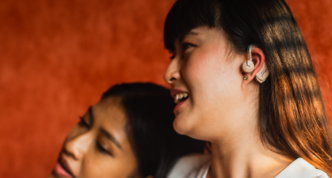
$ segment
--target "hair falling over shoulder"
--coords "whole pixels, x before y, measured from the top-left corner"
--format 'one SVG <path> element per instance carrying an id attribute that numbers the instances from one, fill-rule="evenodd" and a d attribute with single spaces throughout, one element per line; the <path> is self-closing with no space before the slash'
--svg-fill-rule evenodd
<path id="1" fill-rule="evenodd" d="M 266 54 L 267 61 L 271 74 L 269 82 L 261 85 L 260 107 L 261 115 L 261 137 L 264 142 L 272 146 L 284 154 L 295 158 L 300 157 L 305 159 L 313 165 L 327 172 L 332 173 L 332 157 L 331 129 L 326 114 L 320 90 L 312 64 L 310 56 L 300 30 L 290 10 L 284 1 L 276 1 L 272 8 L 258 15 L 261 16 L 264 23 L 260 30 L 262 47 Z"/>
<path id="2" fill-rule="evenodd" d="M 327 118 L 320 90 L 312 64 L 311 58 L 299 27 L 290 9 L 284 0 L 203 0 L 178 0 L 174 5 L 170 11 L 165 22 L 164 37 L 165 47 L 170 50 L 174 50 L 174 41 L 183 37 L 187 32 L 196 27 L 201 26 L 206 26 L 220 28 L 227 34 L 230 43 L 236 52 L 245 53 L 249 44 L 254 44 L 263 50 L 266 57 L 266 63 L 270 72 L 270 77 L 260 86 L 260 130 L 262 142 L 270 149 L 277 152 L 294 158 L 302 157 L 316 167 L 326 172 L 331 175 L 332 171 L 332 137 L 330 125 Z"/>

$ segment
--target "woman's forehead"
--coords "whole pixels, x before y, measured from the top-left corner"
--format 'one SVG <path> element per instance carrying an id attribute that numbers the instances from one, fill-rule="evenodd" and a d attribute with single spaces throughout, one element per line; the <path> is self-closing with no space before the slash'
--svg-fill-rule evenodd
<path id="1" fill-rule="evenodd" d="M 112 119 L 120 120 L 124 121 L 126 117 L 126 113 L 121 103 L 121 98 L 119 97 L 107 97 L 98 102 L 93 108 L 97 111 L 100 112 L 99 114 L 109 118 Z"/>
<path id="2" fill-rule="evenodd" d="M 221 39 L 225 41 L 227 41 L 227 39 L 226 35 L 222 29 L 213 27 L 204 26 L 200 26 L 192 29 L 188 32 L 181 38 L 177 38 L 174 43 L 175 44 L 180 44 L 186 40 L 195 40 L 202 41 L 207 40 L 212 38 L 216 38 Z"/>

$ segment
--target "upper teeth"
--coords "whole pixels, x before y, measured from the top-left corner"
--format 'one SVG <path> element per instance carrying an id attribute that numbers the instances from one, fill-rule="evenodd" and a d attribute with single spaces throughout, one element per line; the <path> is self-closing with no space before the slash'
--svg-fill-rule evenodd
<path id="1" fill-rule="evenodd" d="M 182 98 L 187 98 L 188 97 L 188 93 L 179 93 L 175 95 L 174 101 L 175 103 L 179 103 L 179 100 L 184 99 Z"/>

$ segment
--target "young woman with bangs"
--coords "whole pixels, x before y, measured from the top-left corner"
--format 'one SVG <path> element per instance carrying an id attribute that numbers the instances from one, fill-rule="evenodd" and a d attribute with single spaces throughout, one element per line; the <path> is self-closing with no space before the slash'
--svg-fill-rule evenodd
<path id="1" fill-rule="evenodd" d="M 60 152 L 57 162 L 49 178 L 165 178 L 167 173 L 172 167 L 178 158 L 187 154 L 198 153 L 203 153 L 205 146 L 205 142 L 196 140 L 176 133 L 172 126 L 174 115 L 172 111 L 174 104 L 173 100 L 169 94 L 170 91 L 160 86 L 148 83 L 131 83 L 127 84 L 115 85 L 103 94 L 101 100 L 96 104 L 90 107 L 84 116 L 80 117 L 80 122 L 73 128 L 64 141 L 63 147 Z"/>
<path id="2" fill-rule="evenodd" d="M 311 58 L 298 25 L 285 1 L 280 0 L 177 0 L 170 11 L 166 19 L 164 31 L 164 37 L 165 47 L 173 54 L 172 59 L 164 75 L 165 81 L 172 85 L 171 93 L 177 104 L 174 109 L 176 117 L 172 125 L 178 133 L 197 139 L 211 142 L 211 155 L 189 156 L 181 158 L 169 174 L 168 178 L 287 178 L 326 178 L 332 171 L 332 157 L 331 129 L 325 111 L 320 90 L 312 64 Z"/>

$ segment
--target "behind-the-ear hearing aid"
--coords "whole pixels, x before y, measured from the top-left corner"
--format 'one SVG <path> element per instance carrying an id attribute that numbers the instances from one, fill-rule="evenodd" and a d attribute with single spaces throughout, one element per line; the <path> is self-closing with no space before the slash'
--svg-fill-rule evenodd
<path id="1" fill-rule="evenodd" d="M 251 51 L 254 46 L 255 45 L 249 45 L 248 50 L 249 59 L 245 61 L 242 65 L 242 69 L 244 73 L 251 73 L 254 69 L 254 64 L 252 60 L 252 55 Z M 255 78 L 259 83 L 263 83 L 269 75 L 269 72 L 267 67 L 265 63 L 266 62 L 264 62 L 262 67 L 258 73 L 257 73 Z M 246 81 L 246 77 L 245 75 L 245 79 Z"/>
<path id="2" fill-rule="evenodd" d="M 244 63 L 243 61 L 242 68 L 243 72 L 246 73 L 251 73 L 254 69 L 254 64 L 252 60 L 252 56 L 251 51 L 253 46 L 254 48 L 254 45 L 251 45 L 248 47 L 249 59 L 250 60 L 246 60 Z"/>

